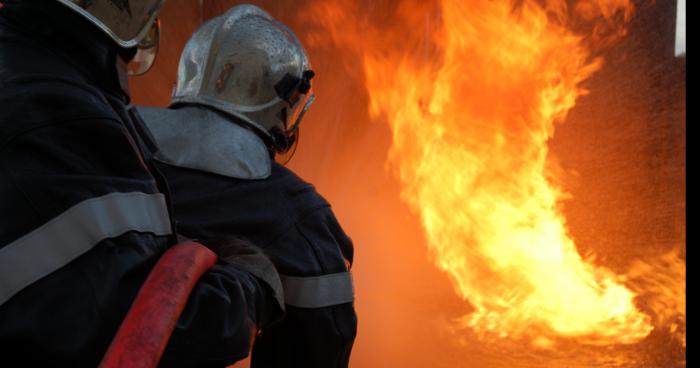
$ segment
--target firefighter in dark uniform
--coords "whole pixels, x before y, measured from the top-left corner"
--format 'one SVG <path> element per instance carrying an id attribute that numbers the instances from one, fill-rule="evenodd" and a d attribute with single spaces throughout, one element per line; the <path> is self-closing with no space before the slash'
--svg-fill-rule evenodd
<path id="1" fill-rule="evenodd" d="M 281 275 L 286 305 L 286 314 L 282 322 L 263 330 L 253 347 L 252 366 L 262 368 L 289 367 L 322 368 L 347 367 L 356 331 L 353 289 L 349 268 L 353 257 L 353 244 L 336 219 L 328 202 L 318 194 L 314 187 L 274 160 L 274 156 L 280 156 L 293 150 L 302 116 L 313 100 L 311 85 L 312 72 L 306 53 L 292 31 L 255 6 L 242 4 L 204 24 L 187 43 L 180 60 L 178 78 L 170 108 L 138 107 L 139 112 L 157 142 L 156 160 L 172 191 L 175 216 L 181 233 L 189 237 L 203 238 L 234 234 L 250 239 L 270 257 Z"/>
<path id="2" fill-rule="evenodd" d="M 165 189 L 149 158 L 154 145 L 132 111 L 128 109 L 127 63 L 139 49 L 146 52 L 154 47 L 154 19 L 164 0 L 127 1 L 7 0 L 0 9 L 0 269 L 0 352 L 5 366 L 96 367 L 146 276 L 161 254 L 176 241 Z M 198 283 L 173 334 L 165 358 L 164 366 L 225 366 L 248 355 L 253 332 L 283 317 L 281 283 L 270 261 L 257 250 L 223 238 L 202 241 L 218 248 L 222 259 Z M 138 60 L 149 61 L 148 54 Z"/>

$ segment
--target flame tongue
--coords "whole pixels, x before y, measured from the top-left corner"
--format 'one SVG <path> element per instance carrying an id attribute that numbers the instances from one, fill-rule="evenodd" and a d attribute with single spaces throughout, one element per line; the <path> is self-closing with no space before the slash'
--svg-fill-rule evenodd
<path id="1" fill-rule="evenodd" d="M 509 1 L 471 1 L 443 0 L 442 5 L 442 30 L 437 41 L 442 51 L 442 63 L 429 69 L 406 58 L 397 65 L 395 60 L 365 54 L 365 70 L 374 114 L 387 114 L 394 138 L 389 160 L 397 167 L 403 186 L 403 197 L 419 212 L 439 267 L 449 273 L 459 294 L 477 309 L 463 321 L 480 332 L 515 337 L 529 337 L 541 344 L 556 336 L 577 337 L 590 343 L 632 343 L 647 335 L 651 329 L 648 318 L 637 310 L 633 303 L 634 294 L 623 286 L 612 272 L 582 259 L 567 232 L 566 222 L 557 207 L 564 194 L 553 183 L 547 160 L 547 141 L 553 135 L 555 121 L 563 119 L 583 91 L 577 85 L 600 67 L 600 61 L 591 61 L 580 37 L 550 21 L 544 8 L 526 1 L 516 13 Z"/>
<path id="2" fill-rule="evenodd" d="M 462 321 L 484 335 L 530 339 L 541 346 L 558 337 L 570 337 L 592 344 L 633 343 L 648 335 L 652 329 L 649 318 L 633 305 L 635 294 L 625 287 L 614 273 L 580 257 L 558 206 L 566 194 L 557 184 L 556 169 L 548 158 L 548 139 L 553 135 L 555 122 L 562 120 L 584 92 L 578 85 L 601 67 L 601 60 L 591 59 L 587 40 L 566 28 L 568 10 L 565 1 L 548 1 L 545 6 L 530 0 L 518 1 L 517 8 L 511 1 L 441 0 L 441 29 L 431 34 L 430 44 L 438 49 L 438 57 L 427 58 L 395 51 L 420 48 L 406 28 L 386 26 L 363 40 L 347 39 L 352 32 L 341 11 L 327 6 L 324 16 L 336 42 L 361 45 L 372 116 L 386 116 L 394 137 L 388 160 L 397 170 L 402 186 L 402 197 L 419 213 L 438 266 L 449 274 L 459 295 L 472 304 L 476 310 Z M 576 7 L 586 19 L 600 13 L 608 21 L 620 7 L 626 21 L 631 11 L 628 0 L 592 1 L 580 1 Z M 404 2 L 398 12 L 409 29 L 419 29 L 426 20 L 412 11 L 410 2 Z M 612 36 L 619 36 L 621 31 L 613 26 Z M 594 39 L 604 34 L 598 26 Z M 343 23 L 343 31 L 334 28 Z"/>

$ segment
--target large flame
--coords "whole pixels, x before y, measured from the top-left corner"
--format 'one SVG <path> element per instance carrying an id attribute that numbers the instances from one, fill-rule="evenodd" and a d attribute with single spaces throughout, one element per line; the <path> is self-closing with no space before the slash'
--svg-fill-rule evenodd
<path id="1" fill-rule="evenodd" d="M 567 227 L 560 205 L 567 198 L 556 163 L 548 156 L 548 140 L 585 90 L 579 85 L 602 66 L 602 59 L 591 56 L 594 50 L 609 46 L 626 33 L 624 26 L 634 11 L 629 0 L 582 0 L 569 7 L 566 1 L 442 0 L 436 10 L 424 2 L 402 1 L 395 11 L 398 19 L 385 19 L 379 27 L 349 16 L 354 12 L 351 6 L 325 3 L 312 15 L 337 43 L 347 45 L 361 54 L 373 118 L 386 118 L 391 128 L 393 139 L 388 162 L 395 168 L 402 185 L 402 196 L 420 216 L 437 266 L 449 274 L 459 295 L 475 309 L 460 322 L 484 336 L 525 338 L 540 346 L 548 346 L 557 338 L 566 337 L 590 344 L 634 343 L 652 332 L 651 319 L 633 304 L 637 294 L 623 284 L 628 279 L 580 255 Z M 585 37 L 577 31 L 588 22 L 592 27 Z"/>

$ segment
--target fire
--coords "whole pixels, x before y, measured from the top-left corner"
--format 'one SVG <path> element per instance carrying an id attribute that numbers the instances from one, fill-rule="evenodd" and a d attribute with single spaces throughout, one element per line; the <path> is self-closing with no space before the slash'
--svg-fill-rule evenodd
<path id="1" fill-rule="evenodd" d="M 403 1 L 395 10 L 398 19 L 385 19 L 380 27 L 348 16 L 356 13 L 351 5 L 321 4 L 309 19 L 322 24 L 323 32 L 308 37 L 311 44 L 327 37 L 360 53 L 373 119 L 387 119 L 393 138 L 388 160 L 402 184 L 402 197 L 420 217 L 436 265 L 450 276 L 457 293 L 475 309 L 458 323 L 473 328 L 479 335 L 526 339 L 545 348 L 561 337 L 591 344 L 637 343 L 652 331 L 652 318 L 639 310 L 634 303 L 639 291 L 625 285 L 630 279 L 581 256 L 569 232 L 561 206 L 569 197 L 562 185 L 558 167 L 548 152 L 548 140 L 585 90 L 580 85 L 603 65 L 602 59 L 593 57 L 593 50 L 609 46 L 627 33 L 624 26 L 631 18 L 634 9 L 629 0 L 582 0 L 569 7 L 566 1 L 442 0 L 436 9 L 425 2 Z M 571 30 L 592 23 L 592 29 L 586 37 Z M 648 273 L 638 266 L 640 278 Z"/>
<path id="2" fill-rule="evenodd" d="M 685 349 L 686 345 L 686 265 L 678 247 L 666 253 L 659 255 L 649 261 L 635 260 L 625 274 L 630 288 L 638 294 L 643 303 L 647 305 L 655 326 L 663 326 Z"/>

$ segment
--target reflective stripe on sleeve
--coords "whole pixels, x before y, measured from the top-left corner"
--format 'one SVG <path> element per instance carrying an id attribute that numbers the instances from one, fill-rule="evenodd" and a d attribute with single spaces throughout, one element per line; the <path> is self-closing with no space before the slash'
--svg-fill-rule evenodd
<path id="1" fill-rule="evenodd" d="M 350 272 L 337 273 L 313 277 L 299 277 L 280 275 L 283 287 L 285 300 L 285 304 L 296 307 L 305 308 L 319 308 L 351 302 L 354 300 L 354 291 L 352 277 Z"/>
<path id="2" fill-rule="evenodd" d="M 157 235 L 167 235 L 173 233 L 164 197 L 161 193 L 152 194 L 133 192 L 131 193 L 114 193 L 80 202 L 38 228 L 0 249 L 0 305 L 26 287 L 57 270 L 91 249 L 103 240 L 119 236 L 130 231 L 150 233 Z"/>

